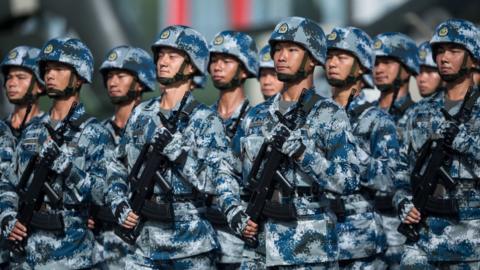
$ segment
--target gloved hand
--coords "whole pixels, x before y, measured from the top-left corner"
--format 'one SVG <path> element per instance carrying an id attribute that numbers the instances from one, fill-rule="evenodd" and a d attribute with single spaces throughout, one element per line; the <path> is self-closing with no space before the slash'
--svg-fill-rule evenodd
<path id="1" fill-rule="evenodd" d="M 62 174 L 71 166 L 73 159 L 73 155 L 65 150 L 60 148 L 53 140 L 49 140 L 40 152 L 41 162 L 58 174 Z"/>
<path id="2" fill-rule="evenodd" d="M 284 154 L 295 159 L 301 157 L 305 150 L 305 146 L 302 141 L 301 131 L 299 130 L 292 131 L 287 127 L 280 122 L 272 131 L 272 140 L 274 147 Z"/>
<path id="3" fill-rule="evenodd" d="M 399 208 L 399 217 L 402 222 L 405 221 L 405 220 L 410 212 L 413 208 L 414 207 L 413 203 L 409 200 L 407 199 L 403 199 L 398 206 Z"/>

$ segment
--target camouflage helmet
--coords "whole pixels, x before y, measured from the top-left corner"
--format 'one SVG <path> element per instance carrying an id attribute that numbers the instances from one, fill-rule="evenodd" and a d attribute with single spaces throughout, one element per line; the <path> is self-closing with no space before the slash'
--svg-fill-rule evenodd
<path id="1" fill-rule="evenodd" d="M 43 47 L 40 54 L 38 63 L 41 77 L 43 78 L 45 73 L 45 66 L 46 62 L 59 62 L 71 66 L 80 77 L 88 83 L 92 82 L 94 60 L 91 52 L 87 46 L 83 42 L 78 39 L 69 37 L 65 37 L 61 38 L 55 38 L 48 41 Z"/>
<path id="2" fill-rule="evenodd" d="M 369 35 L 362 30 L 358 28 L 352 27 L 348 27 L 344 28 L 336 27 L 332 31 L 327 37 L 327 49 L 338 49 L 350 52 L 355 56 L 363 67 L 369 72 L 373 71 L 375 55 L 373 52 L 372 47 L 373 43 Z"/>
<path id="3" fill-rule="evenodd" d="M 258 69 L 257 48 L 255 41 L 247 34 L 241 32 L 235 31 L 223 31 L 216 34 L 209 47 L 210 54 L 215 53 L 219 53 L 231 55 L 237 58 L 244 66 L 248 72 L 248 77 L 256 77 L 258 73 Z"/>
<path id="4" fill-rule="evenodd" d="M 189 57 L 191 62 L 195 67 L 200 75 L 205 75 L 208 69 L 209 55 L 208 47 L 204 37 L 197 31 L 187 26 L 177 25 L 169 26 L 163 29 L 157 37 L 156 40 L 151 47 L 154 57 L 155 63 L 157 60 L 159 47 L 171 47 L 185 52 Z"/>
<path id="5" fill-rule="evenodd" d="M 274 63 L 270 52 L 271 48 L 268 44 L 262 48 L 259 53 L 259 68 L 274 68 Z"/>
<path id="6" fill-rule="evenodd" d="M 201 89 L 205 88 L 207 80 L 206 76 L 202 76 L 204 75 L 200 76 L 194 76 L 193 79 L 193 83 L 195 88 L 197 88 Z"/>
<path id="7" fill-rule="evenodd" d="M 316 61 L 321 65 L 325 65 L 326 53 L 326 37 L 321 27 L 313 21 L 309 19 L 301 17 L 288 17 L 281 20 L 276 26 L 269 39 L 269 43 L 272 49 L 277 42 L 287 41 L 293 42 L 300 45 L 307 50 Z M 273 59 L 273 49 L 270 53 Z"/>
<path id="8" fill-rule="evenodd" d="M 414 41 L 409 37 L 401 33 L 395 32 L 388 32 L 377 35 L 374 39 L 374 43 L 373 45 L 375 56 L 378 57 L 390 57 L 394 58 L 404 65 L 410 72 L 415 75 L 419 73 L 419 68 L 418 49 Z"/>
<path id="9" fill-rule="evenodd" d="M 437 65 L 434 61 L 432 54 L 432 49 L 430 45 L 429 41 L 426 41 L 421 43 L 418 47 L 419 63 L 420 66 L 424 66 L 437 69 Z"/>
<path id="10" fill-rule="evenodd" d="M 472 23 L 466 20 L 458 19 L 451 19 L 442 23 L 437 26 L 434 34 L 430 41 L 430 44 L 432 48 L 432 55 L 434 62 L 436 55 L 436 46 L 441 43 L 453 43 L 461 45 L 470 52 L 473 57 L 478 61 L 480 61 L 480 30 Z"/>
<path id="11" fill-rule="evenodd" d="M 0 65 L 2 73 L 5 78 L 7 77 L 9 68 L 12 67 L 19 67 L 24 68 L 32 72 L 36 80 L 42 85 L 44 85 L 44 81 L 40 76 L 38 65 L 37 63 L 38 57 L 40 53 L 40 49 L 34 47 L 26 46 L 18 46 L 13 49 L 7 54 L 3 60 Z"/>
<path id="12" fill-rule="evenodd" d="M 105 60 L 99 69 L 106 83 L 108 71 L 115 69 L 126 70 L 134 74 L 145 87 L 144 91 L 153 91 L 155 88 L 156 77 L 155 66 L 151 57 L 144 49 L 123 45 L 114 48 L 107 53 Z"/>

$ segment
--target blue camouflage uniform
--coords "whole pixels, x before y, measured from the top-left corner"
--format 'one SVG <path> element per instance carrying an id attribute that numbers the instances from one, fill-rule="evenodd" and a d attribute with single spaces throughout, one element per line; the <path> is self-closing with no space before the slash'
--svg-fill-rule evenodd
<path id="1" fill-rule="evenodd" d="M 373 47 L 376 57 L 390 57 L 400 62 L 412 76 L 418 74 L 419 70 L 418 50 L 413 40 L 404 34 L 395 32 L 388 32 L 377 35 L 374 39 L 374 43 Z M 394 189 L 383 197 L 383 200 L 389 202 L 388 206 L 381 210 L 382 222 L 387 239 L 387 249 L 382 259 L 388 264 L 391 269 L 398 269 L 405 241 L 405 237 L 397 231 L 400 221 L 393 206 L 392 197 L 396 190 Z M 400 147 L 401 148 L 403 144 L 403 133 L 405 128 L 405 124 L 409 113 L 407 112 L 413 103 L 408 93 L 406 96 L 395 100 L 394 105 L 394 110 L 388 110 L 394 120 L 396 125 L 397 135 Z M 402 82 L 398 75 L 392 85 L 400 85 Z M 397 181 L 395 176 L 394 183 Z M 398 171 L 399 167 L 394 170 Z M 397 167 L 399 162 L 397 159 Z M 373 104 L 378 105 L 378 103 Z"/>
<path id="2" fill-rule="evenodd" d="M 452 139 L 451 150 L 448 152 L 453 162 L 444 164 L 444 168 L 457 185 L 453 187 L 446 187 L 441 184 L 437 185 L 434 194 L 425 194 L 430 200 L 435 200 L 434 207 L 427 209 L 425 224 L 420 230 L 420 238 L 418 242 L 406 245 L 405 252 L 402 258 L 402 268 L 407 269 L 480 269 L 480 242 L 477 236 L 480 232 L 480 192 L 478 188 L 478 184 L 480 169 L 480 160 L 478 148 L 480 137 L 478 133 L 480 122 L 480 103 L 476 94 L 480 90 L 472 86 L 467 94 L 472 102 L 471 112 L 464 114 L 465 121 L 458 124 L 458 133 Z M 433 95 L 424 99 L 417 105 L 407 123 L 405 134 L 405 145 L 401 152 L 401 158 L 403 166 L 401 176 L 397 183 L 398 189 L 395 199 L 403 220 L 412 206 L 410 177 L 422 146 L 429 140 L 440 139 L 445 137 L 452 123 L 446 119 L 441 110 L 446 109 L 450 115 L 455 115 L 463 105 L 463 101 L 447 106 L 446 91 L 440 90 Z M 442 43 L 454 43 L 463 46 L 476 60 L 480 59 L 480 31 L 471 23 L 464 20 L 451 19 L 438 25 L 430 42 L 435 56 L 435 46 Z M 453 201 L 458 207 L 458 212 L 443 206 Z"/>
<path id="3" fill-rule="evenodd" d="M 60 204 L 53 205 L 51 201 L 47 196 L 37 214 L 52 214 L 63 219 L 64 230 L 49 231 L 29 226 L 28 235 L 28 242 L 26 246 L 26 258 L 15 258 L 17 266 L 21 269 L 37 268 L 68 269 L 89 268 L 92 264 L 92 251 L 94 244 L 93 235 L 87 227 L 88 204 L 94 200 L 101 201 L 103 194 L 99 191 L 103 190 L 106 168 L 105 158 L 108 154 L 109 142 L 108 134 L 102 126 L 93 118 L 83 121 L 85 111 L 82 104 L 78 104 L 71 113 L 71 120 L 77 128 L 69 128 L 65 135 L 66 141 L 61 147 L 52 141 L 47 141 L 49 134 L 45 126 L 49 124 L 55 129 L 63 124 L 52 120 L 49 116 L 45 117 L 40 121 L 30 124 L 24 132 L 18 143 L 13 165 L 2 177 L 0 184 L 0 203 L 2 207 L 0 218 L 2 225 L 2 236 L 6 238 L 10 233 L 16 220 L 17 208 L 21 198 L 15 189 L 29 159 L 38 152 L 42 158 L 49 149 L 56 148 L 58 153 L 50 168 L 54 174 L 50 184 L 61 199 Z M 80 40 L 69 38 L 56 38 L 46 43 L 40 56 L 40 74 L 44 73 L 42 62 L 47 61 L 56 61 L 70 65 L 79 77 L 87 83 L 91 82 L 93 67 L 93 59 L 89 50 Z"/>
<path id="4" fill-rule="evenodd" d="M 210 55 L 217 53 L 226 54 L 235 57 L 239 62 L 239 67 L 243 66 L 247 74 L 247 78 L 255 78 L 258 74 L 258 69 L 257 50 L 255 42 L 250 36 L 242 32 L 230 31 L 222 31 L 215 36 L 209 47 Z M 225 129 L 225 133 L 233 151 L 232 159 L 229 163 L 232 167 L 235 176 L 239 186 L 243 187 L 241 176 L 241 161 L 239 158 L 240 147 L 239 146 L 241 135 L 236 135 L 243 119 L 250 108 L 249 102 L 245 99 L 239 105 L 229 119 L 222 119 Z M 220 257 L 217 263 L 224 264 L 236 264 L 239 266 L 242 261 L 242 255 L 244 244 L 243 240 L 238 237 L 228 228 L 227 224 L 215 224 L 212 222 L 217 234 L 220 246 Z M 211 108 L 215 111 L 218 112 L 218 100 Z M 218 208 L 218 205 L 212 205 L 213 208 Z"/>
<path id="5" fill-rule="evenodd" d="M 41 49 L 27 46 L 18 46 L 11 50 L 2 61 L 0 68 L 6 83 L 6 80 L 10 67 L 18 67 L 26 69 L 32 72 L 33 76 L 33 79 L 30 83 L 29 87 L 33 87 L 33 83 L 36 82 L 43 86 L 44 85 L 43 81 L 40 77 L 37 61 Z M 11 120 L 12 114 L 9 115 L 1 125 L 0 137 L 5 148 L 1 150 L 2 152 L 2 165 L 0 165 L 0 173 L 6 169 L 11 162 L 16 143 L 20 136 L 25 126 L 38 120 L 46 116 L 43 112 L 41 112 L 32 118 L 29 122 L 25 123 L 24 127 L 20 127 L 16 129 L 12 127 Z M 8 245 L 6 240 L 0 239 L 0 263 L 8 261 Z M 15 101 L 21 104 L 29 104 L 39 97 L 34 96 L 31 89 L 27 89 L 26 94 L 22 97 L 20 101 Z"/>
<path id="6" fill-rule="evenodd" d="M 224 134 L 222 122 L 214 111 L 204 105 L 196 103 L 192 94 L 188 93 L 171 111 L 164 111 L 159 106 L 162 96 L 143 102 L 133 110 L 117 150 L 117 159 L 111 166 L 117 170 L 109 178 L 110 187 L 107 198 L 114 214 L 118 212 L 119 224 L 123 223 L 123 219 L 130 211 L 128 195 L 132 187 L 126 182 L 126 172 L 131 170 L 144 144 L 151 141 L 160 131 L 165 130 L 158 113 L 163 113 L 167 119 L 177 114 L 181 104 L 185 101 L 185 108 L 193 107 L 189 116 L 177 121 L 178 127 L 171 142 L 165 147 L 162 153 L 170 160 L 175 160 L 181 152 L 186 159 L 180 163 L 172 163 L 160 173 L 173 188 L 172 205 L 174 216 L 174 222 L 147 220 L 143 223 L 138 239 L 135 244 L 135 253 L 127 258 L 126 269 L 157 269 L 161 267 L 172 269 L 211 269 L 213 260 L 213 251 L 219 248 L 214 229 L 203 216 L 203 199 L 205 194 L 217 196 L 221 209 L 229 221 L 238 216 L 241 205 L 238 196 L 238 185 L 228 170 L 225 157 L 229 150 L 228 142 Z M 171 26 L 162 30 L 152 48 L 155 55 L 159 47 L 168 46 L 184 51 L 199 73 L 194 75 L 205 75 L 208 63 L 208 47 L 202 35 L 191 28 L 183 26 Z M 151 200 L 155 203 L 168 203 L 169 199 L 159 185 L 155 185 Z M 243 224 L 237 224 L 242 229 L 246 223 L 246 215 L 242 220 Z M 126 165 L 126 171 L 121 161 Z"/>
<path id="7" fill-rule="evenodd" d="M 380 198 L 384 195 L 393 192 L 393 180 L 396 167 L 395 166 L 398 155 L 399 146 L 394 122 L 388 114 L 372 104 L 365 101 L 362 91 L 359 96 L 355 97 L 347 104 L 346 108 L 359 149 L 358 157 L 362 162 L 363 168 L 361 174 L 357 176 L 360 178 L 359 185 L 354 194 L 342 194 L 340 198 L 345 207 L 356 210 L 347 210 L 344 217 L 337 222 L 337 227 L 340 246 L 340 266 L 344 269 L 381 269 L 386 267 L 376 256 L 381 253 L 385 247 L 385 236 L 383 231 L 381 218 L 378 212 L 374 211 L 374 205 L 378 194 Z M 372 49 L 372 41 L 368 35 L 360 29 L 352 27 L 345 28 L 334 28 L 327 38 L 328 50 L 336 49 L 351 53 L 368 74 L 373 70 L 374 56 Z"/>
<path id="8" fill-rule="evenodd" d="M 106 86 L 109 70 L 123 70 L 129 72 L 135 77 L 134 82 L 140 83 L 143 87 L 142 92 L 152 92 L 155 88 L 156 77 L 155 70 L 155 66 L 151 57 L 147 52 L 142 49 L 124 45 L 113 48 L 107 53 L 106 57 L 99 70 L 103 77 Z M 100 234 L 97 238 L 99 253 L 99 260 L 104 262 L 103 266 L 109 269 L 116 269 L 124 268 L 125 264 L 125 259 L 128 253 L 132 251 L 131 246 L 124 242 L 121 238 L 114 234 L 113 229 L 114 224 L 107 224 L 108 227 L 103 231 Z M 114 116 L 110 118 L 102 121 L 102 125 L 106 128 L 115 147 L 118 146 L 124 129 L 116 126 Z M 130 89 L 127 94 L 126 99 L 134 99 L 139 95 Z M 119 97 L 120 100 L 125 98 Z"/>
<path id="9" fill-rule="evenodd" d="M 290 195 L 277 186 L 273 193 L 272 202 L 293 205 L 296 210 L 296 218 L 283 221 L 267 217 L 260 225 L 258 254 L 262 255 L 267 267 L 275 266 L 288 269 L 300 268 L 317 269 L 326 269 L 337 268 L 338 250 L 338 240 L 335 228 L 336 218 L 329 208 L 326 193 L 340 194 L 354 192 L 358 184 L 359 164 L 356 164 L 355 147 L 348 118 L 344 110 L 331 100 L 318 96 L 313 88 L 304 91 L 300 104 L 314 103 L 309 112 L 299 113 L 295 121 L 300 128 L 293 130 L 283 146 L 293 145 L 300 141 L 305 147 L 303 158 L 296 161 L 290 157 L 279 170 L 293 187 L 294 192 Z M 277 94 L 263 103 L 252 108 L 243 122 L 241 132 L 244 136 L 241 141 L 243 164 L 243 181 L 247 184 L 252 164 L 259 152 L 261 145 L 274 134 L 278 125 L 278 118 L 275 113 L 282 105 L 281 94 Z M 326 40 L 322 29 L 315 23 L 308 19 L 297 17 L 290 17 L 282 20 L 272 33 L 269 42 L 273 49 L 276 42 L 288 41 L 297 43 L 306 49 L 319 64 L 324 64 L 326 56 Z M 287 116 L 298 107 L 296 103 L 285 109 L 282 113 Z"/>
<path id="10" fill-rule="evenodd" d="M 10 129 L 7 124 L 0 120 L 0 178 L 5 170 L 10 166 L 13 158 L 15 147 L 15 138 L 11 133 Z M 0 242 L 0 265 L 4 263 L 8 263 L 9 259 L 9 255 L 7 242 L 3 238 Z M 3 210 L 4 207 L 0 206 Z"/>

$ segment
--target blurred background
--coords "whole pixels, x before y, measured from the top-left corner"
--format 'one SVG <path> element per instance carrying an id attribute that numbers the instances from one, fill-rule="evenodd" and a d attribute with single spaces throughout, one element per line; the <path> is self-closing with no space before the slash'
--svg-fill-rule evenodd
<path id="1" fill-rule="evenodd" d="M 113 107 L 109 101 L 98 69 L 109 49 L 122 44 L 128 44 L 142 48 L 150 52 L 150 46 L 156 36 L 165 26 L 173 24 L 182 24 L 191 26 L 204 34 L 208 42 L 220 31 L 229 29 L 247 32 L 255 38 L 259 49 L 265 45 L 271 32 L 279 19 L 289 16 L 301 16 L 310 18 L 320 23 L 327 35 L 334 26 L 345 26 L 350 25 L 362 28 L 372 36 L 385 31 L 398 31 L 407 34 L 419 43 L 430 38 L 437 24 L 449 18 L 462 18 L 480 24 L 480 1 L 456 0 L 263 0 L 81 0 L 1 0 L 0 5 L 0 55 L 2 59 L 9 50 L 20 45 L 27 45 L 42 47 L 43 43 L 52 38 L 67 35 L 81 38 L 90 48 L 94 56 L 96 69 L 94 83 L 82 89 L 81 98 L 89 112 L 104 119 L 113 113 Z M 194 95 L 201 101 L 207 104 L 212 104 L 218 96 L 209 79 L 206 89 L 194 91 Z M 256 80 L 247 80 L 247 95 L 254 104 L 263 101 Z M 323 79 L 323 71 L 320 67 L 316 75 L 316 87 L 320 94 L 330 96 L 330 88 Z M 5 117 L 13 108 L 7 101 L 2 87 L 0 95 L 0 117 Z M 41 105 L 43 110 L 48 110 L 49 104 L 48 98 L 42 96 Z M 418 99 L 415 82 L 411 81 L 412 95 Z M 144 96 L 145 99 L 159 94 L 157 92 Z M 371 95 L 375 97 L 376 91 L 372 90 Z"/>

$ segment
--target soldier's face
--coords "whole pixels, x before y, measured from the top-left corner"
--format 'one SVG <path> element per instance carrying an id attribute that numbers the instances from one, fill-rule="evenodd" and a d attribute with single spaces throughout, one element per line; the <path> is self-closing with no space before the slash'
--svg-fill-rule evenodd
<path id="1" fill-rule="evenodd" d="M 282 90 L 284 85 L 283 82 L 279 81 L 276 74 L 275 69 L 271 68 L 261 68 L 260 71 L 260 75 L 259 80 L 262 94 L 266 97 L 270 97 L 274 95 Z"/>
<path id="2" fill-rule="evenodd" d="M 428 96 L 434 92 L 439 86 L 441 82 L 441 78 L 439 74 L 435 68 L 427 67 L 423 66 L 420 68 L 420 72 L 416 77 L 416 79 L 420 94 L 424 97 Z"/>
<path id="3" fill-rule="evenodd" d="M 326 76 L 330 79 L 345 80 L 351 72 L 352 67 L 355 63 L 355 57 L 351 54 L 347 52 L 340 50 L 329 50 L 327 55 L 326 64 Z M 358 68 L 356 72 L 358 74 Z"/>
<path id="4" fill-rule="evenodd" d="M 393 82 L 397 76 L 398 73 L 401 66 L 399 62 L 392 58 L 384 57 L 380 57 L 376 59 L 374 70 L 374 82 L 376 85 L 389 84 L 393 83 Z"/>
<path id="5" fill-rule="evenodd" d="M 177 72 L 179 72 L 182 65 L 184 61 L 188 60 L 188 56 L 180 50 L 168 47 L 163 47 L 158 50 L 157 57 L 157 64 L 156 62 L 157 70 L 157 76 L 160 77 L 170 78 L 174 77 Z M 183 72 L 185 74 L 190 74 L 193 72 L 193 68 L 191 64 L 187 64 Z"/>
<path id="6" fill-rule="evenodd" d="M 436 48 L 436 58 L 435 58 L 438 68 L 440 74 L 445 75 L 452 75 L 458 73 L 463 65 L 464 57 L 467 57 L 467 66 L 471 66 L 473 65 L 470 57 L 469 56 L 467 51 L 461 45 L 446 43 L 442 43 L 444 44 L 439 44 Z"/>
<path id="7" fill-rule="evenodd" d="M 45 74 L 44 76 L 45 84 L 48 89 L 58 89 L 60 90 L 65 89 L 69 86 L 70 78 L 73 72 L 71 67 L 67 65 L 61 63 L 55 62 L 47 62 L 45 66 Z"/>
<path id="8" fill-rule="evenodd" d="M 302 63 L 303 58 L 306 52 L 302 47 L 294 43 L 290 42 L 279 42 L 275 44 L 274 49 L 273 57 L 276 73 L 288 74 L 293 75 L 299 70 Z M 305 69 L 309 71 L 314 68 L 315 65 L 309 57 Z"/>
<path id="9" fill-rule="evenodd" d="M 120 70 L 112 70 L 107 73 L 107 83 L 106 81 L 108 93 L 109 97 L 118 97 L 127 95 L 128 91 L 129 91 L 135 78 L 132 74 L 126 71 Z"/>
<path id="10" fill-rule="evenodd" d="M 247 75 L 241 66 L 240 62 L 234 57 L 226 54 L 214 53 L 216 54 L 212 54 L 209 66 L 209 71 L 211 75 L 213 81 L 217 83 L 224 84 L 229 83 L 234 77 L 236 73 L 238 68 L 241 68 L 240 75 L 243 79 Z"/>
<path id="11" fill-rule="evenodd" d="M 6 89 L 6 94 L 8 99 L 11 100 L 21 99 L 26 93 L 28 89 L 33 78 L 33 74 L 26 69 L 18 67 L 11 67 L 8 72 L 5 83 Z"/>

